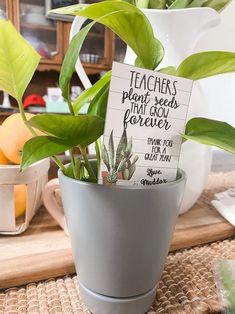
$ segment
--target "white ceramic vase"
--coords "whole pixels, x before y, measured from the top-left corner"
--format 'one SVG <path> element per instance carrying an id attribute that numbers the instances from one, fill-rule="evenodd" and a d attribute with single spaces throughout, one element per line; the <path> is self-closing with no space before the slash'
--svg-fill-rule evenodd
<path id="1" fill-rule="evenodd" d="M 193 9 L 170 10 L 166 10 L 144 9 L 143 11 L 152 25 L 155 35 L 163 44 L 165 51 L 165 55 L 164 59 L 160 65 L 160 68 L 167 66 L 177 66 L 184 59 L 188 56 L 193 53 L 195 45 L 200 37 L 209 29 L 216 26 L 220 23 L 220 16 L 215 10 L 208 8 L 191 8 Z M 211 166 L 211 161 L 212 153 L 209 147 L 191 141 L 183 144 L 181 154 L 179 165 L 187 174 L 187 181 L 184 198 L 180 212 L 180 215 L 190 209 L 199 197 L 206 183 Z M 199 82 L 195 82 L 192 95 L 187 119 L 194 117 L 209 117 L 209 108 L 201 89 Z M 76 65 L 76 70 L 85 88 L 91 87 L 91 85 L 79 59 Z M 71 38 L 77 33 L 85 20 L 83 17 L 76 17 L 73 23 L 71 31 Z M 133 65 L 136 57 L 133 51 L 128 46 L 124 62 Z"/>

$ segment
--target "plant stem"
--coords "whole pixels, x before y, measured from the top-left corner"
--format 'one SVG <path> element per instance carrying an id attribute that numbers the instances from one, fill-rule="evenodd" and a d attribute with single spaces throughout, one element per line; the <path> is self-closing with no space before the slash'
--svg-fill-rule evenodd
<path id="1" fill-rule="evenodd" d="M 69 98 L 69 96 L 68 97 L 66 100 L 69 108 L 69 110 L 71 115 L 74 116 L 75 115 L 73 106 Z M 69 91 L 70 87 L 68 85 L 68 95 L 69 95 Z"/>
<path id="2" fill-rule="evenodd" d="M 97 182 L 97 177 L 96 177 L 92 168 L 88 159 L 86 151 L 83 148 L 79 147 L 80 150 L 85 164 L 87 170 L 89 175 L 92 180 L 92 181 Z"/>
<path id="3" fill-rule="evenodd" d="M 51 157 L 53 160 L 62 171 L 63 172 L 67 171 L 66 170 L 65 166 L 63 164 L 57 156 L 51 156 Z"/>
<path id="4" fill-rule="evenodd" d="M 69 150 L 71 161 L 73 172 L 75 179 L 77 177 L 76 174 L 76 169 L 75 160 L 73 152 L 73 149 L 72 148 L 70 149 Z"/>
<path id="5" fill-rule="evenodd" d="M 76 162 L 75 163 L 75 168 L 74 175 L 75 179 L 80 180 L 81 180 L 82 176 L 81 173 L 81 162 L 80 158 L 77 158 Z"/>
<path id="6" fill-rule="evenodd" d="M 70 156 L 72 165 L 75 166 L 75 161 L 72 148 L 70 149 L 69 150 Z"/>
<path id="7" fill-rule="evenodd" d="M 26 126 L 29 130 L 33 136 L 37 136 L 36 132 L 34 130 L 31 126 L 26 123 L 27 121 L 27 120 L 24 110 L 23 106 L 21 101 L 18 101 L 18 105 L 20 112 L 21 117 L 24 122 Z"/>
<path id="8" fill-rule="evenodd" d="M 75 115 L 72 103 L 71 102 L 68 98 L 67 101 L 69 108 L 70 113 L 72 116 L 76 116 Z"/>

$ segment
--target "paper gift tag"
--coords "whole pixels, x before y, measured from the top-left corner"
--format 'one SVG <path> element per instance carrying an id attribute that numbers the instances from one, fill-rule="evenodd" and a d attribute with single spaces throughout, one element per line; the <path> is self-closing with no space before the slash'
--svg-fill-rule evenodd
<path id="1" fill-rule="evenodd" d="M 102 151 L 102 158 L 99 179 L 99 184 L 121 184 L 149 186 L 150 185 L 157 185 L 175 180 L 177 171 L 181 147 L 181 138 L 180 133 L 184 133 L 185 125 L 192 88 L 193 82 L 190 80 L 132 66 L 120 63 L 114 62 L 113 65 L 107 109 Z"/>

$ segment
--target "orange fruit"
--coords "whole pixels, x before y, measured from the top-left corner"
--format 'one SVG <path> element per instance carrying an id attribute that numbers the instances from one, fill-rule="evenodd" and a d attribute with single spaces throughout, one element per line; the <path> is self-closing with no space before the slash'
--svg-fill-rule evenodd
<path id="1" fill-rule="evenodd" d="M 15 213 L 15 217 L 17 218 L 24 214 L 26 209 L 26 203 L 27 189 L 26 185 L 15 185 L 14 188 L 14 197 Z"/>
<path id="2" fill-rule="evenodd" d="M 3 153 L 1 149 L 0 150 L 0 165 L 8 165 L 10 162 Z"/>
<path id="3" fill-rule="evenodd" d="M 0 129 L 0 148 L 5 156 L 14 164 L 20 164 L 21 160 L 21 152 L 24 145 L 32 136 L 31 132 L 29 131 L 27 127 L 24 123 L 19 112 L 11 115 L 6 119 L 3 122 Z M 26 113 L 27 120 L 34 116 L 34 114 Z"/>

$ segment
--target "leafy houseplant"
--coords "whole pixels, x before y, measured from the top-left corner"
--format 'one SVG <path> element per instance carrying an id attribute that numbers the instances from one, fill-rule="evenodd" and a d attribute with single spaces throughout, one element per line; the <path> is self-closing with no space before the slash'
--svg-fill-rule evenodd
<path id="1" fill-rule="evenodd" d="M 23 150 L 21 169 L 23 170 L 30 165 L 39 160 L 52 156 L 65 174 L 69 170 L 69 175 L 84 181 L 97 182 L 97 176 L 87 158 L 86 149 L 89 144 L 96 142 L 97 162 L 97 169 L 99 170 L 101 151 L 99 139 L 103 132 L 110 79 L 112 73 L 108 72 L 101 79 L 90 88 L 86 90 L 72 103 L 69 98 L 69 88 L 76 61 L 83 42 L 89 30 L 96 21 L 109 27 L 133 49 L 137 56 L 136 65 L 148 69 L 157 69 L 162 72 L 194 80 L 199 80 L 211 76 L 235 71 L 235 53 L 215 51 L 194 54 L 185 59 L 177 68 L 172 66 L 162 68 L 158 67 L 164 57 L 164 49 L 159 41 L 155 38 L 150 24 L 143 13 L 137 8 L 127 3 L 120 1 L 106 1 L 88 6 L 84 5 L 77 5 L 54 10 L 55 13 L 79 15 L 95 20 L 85 27 L 73 38 L 64 60 L 61 71 L 59 83 L 62 93 L 68 104 L 71 115 L 65 116 L 53 114 L 43 114 L 26 121 L 22 106 L 22 96 L 39 62 L 39 56 L 33 49 L 15 30 L 9 22 L 0 21 L 1 36 L 0 41 L 1 48 L 0 63 L 0 88 L 16 98 L 23 118 L 30 129 L 36 128 L 44 132 L 45 136 L 36 136 L 26 143 Z M 206 119 L 194 120 L 188 122 L 184 139 L 191 139 L 211 145 L 215 145 L 232 152 L 235 152 L 234 144 L 230 136 L 234 129 L 226 124 Z M 67 169 L 60 162 L 56 155 L 65 151 L 70 149 L 71 159 L 71 168 Z M 78 111 L 90 100 L 90 105 L 87 114 L 80 116 Z M 83 159 L 75 160 L 73 150 L 77 145 L 80 149 Z M 198 132 L 202 123 L 204 127 L 204 136 Z M 8 63 L 10 50 L 15 52 L 10 55 L 12 64 Z M 22 49 L 14 50 L 15 42 Z M 226 137 L 217 137 L 221 131 Z M 213 122 L 213 129 L 210 128 Z"/>
<path id="2" fill-rule="evenodd" d="M 112 184 L 117 182 L 119 172 L 121 173 L 121 177 L 118 179 L 130 180 L 132 177 L 136 169 L 136 165 L 135 164 L 138 160 L 138 156 L 133 156 L 132 151 L 132 137 L 128 142 L 127 139 L 126 129 L 124 129 L 123 133 L 120 139 L 116 152 L 114 152 L 113 131 L 111 132 L 109 140 L 109 153 L 105 145 L 103 145 L 102 154 L 102 159 L 107 168 L 108 172 L 107 177 L 107 182 Z M 106 177 L 106 173 L 102 173 L 102 177 Z M 132 156 L 134 158 L 131 160 Z"/>

